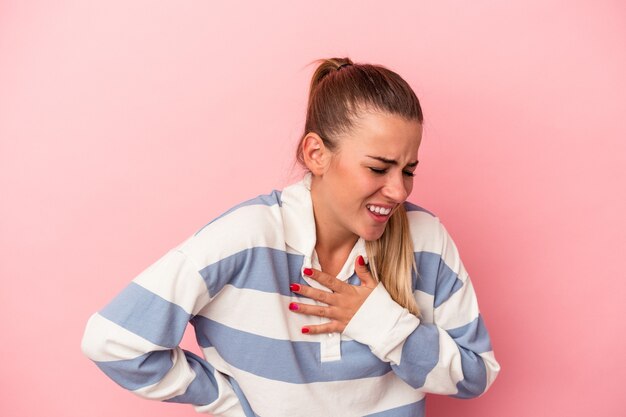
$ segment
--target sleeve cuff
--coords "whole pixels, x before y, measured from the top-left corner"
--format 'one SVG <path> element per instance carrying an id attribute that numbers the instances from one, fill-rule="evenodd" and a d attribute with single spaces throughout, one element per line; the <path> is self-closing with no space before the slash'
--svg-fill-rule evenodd
<path id="1" fill-rule="evenodd" d="M 382 360 L 388 362 L 392 360 L 387 356 L 402 344 L 417 327 L 420 323 L 419 319 L 394 301 L 380 282 L 357 311 L 342 333 L 358 342 L 369 346 L 373 354 Z"/>

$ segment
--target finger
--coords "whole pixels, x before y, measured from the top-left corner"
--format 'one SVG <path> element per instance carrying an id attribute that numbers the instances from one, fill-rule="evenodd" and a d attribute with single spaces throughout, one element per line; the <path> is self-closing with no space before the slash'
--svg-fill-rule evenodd
<path id="1" fill-rule="evenodd" d="M 355 267 L 355 271 L 361 282 L 361 285 L 369 288 L 373 288 L 377 286 L 377 282 L 376 281 L 371 274 L 365 263 L 365 261 L 363 257 L 359 255 L 356 260 Z"/>
<path id="2" fill-rule="evenodd" d="M 345 326 L 343 326 L 338 322 L 334 321 L 330 321 L 330 322 L 318 325 L 309 325 L 302 327 L 301 331 L 303 334 L 307 334 L 311 335 L 318 334 L 341 333 L 344 330 Z"/>
<path id="3" fill-rule="evenodd" d="M 328 288 L 335 292 L 340 292 L 347 284 L 342 281 L 331 275 L 315 269 L 310 268 L 306 268 L 302 271 L 306 276 L 311 278 L 327 288 Z"/>
<path id="4" fill-rule="evenodd" d="M 302 303 L 291 302 L 288 307 L 291 311 L 299 314 L 308 315 L 327 318 L 334 319 L 334 311 L 331 307 L 306 304 Z"/>
<path id="5" fill-rule="evenodd" d="M 291 291 L 309 298 L 329 305 L 334 304 L 335 300 L 335 295 L 331 292 L 313 288 L 309 286 L 294 283 L 290 285 Z"/>

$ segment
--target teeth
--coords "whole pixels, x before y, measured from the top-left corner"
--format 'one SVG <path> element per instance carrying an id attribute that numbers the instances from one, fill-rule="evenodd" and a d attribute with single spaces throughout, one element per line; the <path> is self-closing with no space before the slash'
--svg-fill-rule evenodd
<path id="1" fill-rule="evenodd" d="M 385 208 L 377 206 L 369 205 L 367 208 L 371 211 L 377 214 L 386 215 L 388 215 L 391 211 L 391 209 L 389 208 Z"/>

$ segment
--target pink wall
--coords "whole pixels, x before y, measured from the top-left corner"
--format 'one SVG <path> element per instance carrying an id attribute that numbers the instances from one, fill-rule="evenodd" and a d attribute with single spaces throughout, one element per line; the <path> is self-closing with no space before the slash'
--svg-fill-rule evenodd
<path id="1" fill-rule="evenodd" d="M 626 279 L 621 258 L 626 252 L 626 155 L 626 47 L 626 8 L 621 1 L 546 1 L 472 2 L 430 1 L 344 2 L 319 1 L 286 6 L 288 2 L 132 1 L 84 2 L 0 1 L 0 277 L 0 313 L 4 335 L 0 346 L 2 395 L 0 416 L 194 416 L 192 407 L 143 401 L 117 387 L 80 353 L 80 342 L 86 319 L 155 259 L 216 215 L 240 200 L 284 186 L 298 175 L 291 170 L 293 149 L 302 126 L 312 59 L 337 55 L 386 65 L 403 75 L 420 95 L 427 120 L 413 200 L 438 213 L 454 237 L 472 277 L 503 371 L 490 392 L 471 402 L 431 396 L 428 417 L 445 416 L 612 416 L 623 415 Z"/>

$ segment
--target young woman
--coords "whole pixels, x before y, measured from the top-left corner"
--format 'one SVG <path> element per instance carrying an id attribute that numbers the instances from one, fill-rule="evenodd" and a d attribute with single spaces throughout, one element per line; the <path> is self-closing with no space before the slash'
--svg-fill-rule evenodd
<path id="1" fill-rule="evenodd" d="M 398 74 L 381 66 L 354 63 L 348 58 L 322 60 L 312 78 L 305 129 L 297 151 L 297 159 L 308 171 L 300 182 L 240 204 L 214 220 L 155 262 L 88 322 L 82 345 L 84 353 L 121 386 L 145 398 L 194 404 L 198 411 L 220 416 L 394 416 L 424 416 L 424 395 L 429 392 L 468 398 L 484 393 L 499 371 L 468 274 L 461 263 L 456 247 L 436 215 L 405 201 L 412 189 L 422 131 L 423 114 L 415 93 Z M 193 324 L 204 359 L 181 349 L 178 345 L 188 322 Z"/>

